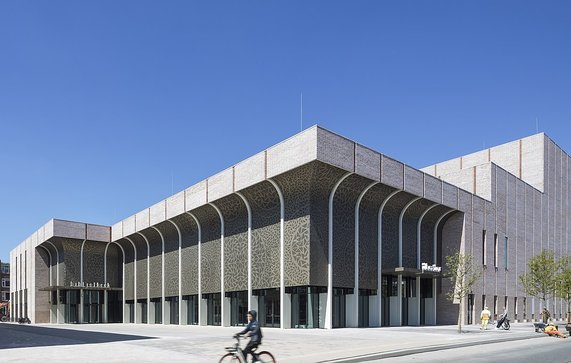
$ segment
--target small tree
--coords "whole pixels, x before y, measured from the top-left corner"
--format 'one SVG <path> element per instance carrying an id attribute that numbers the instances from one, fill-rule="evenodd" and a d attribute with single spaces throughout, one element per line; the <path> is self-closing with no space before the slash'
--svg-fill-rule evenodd
<path id="1" fill-rule="evenodd" d="M 561 272 L 559 275 L 559 279 L 557 288 L 556 292 L 557 296 L 566 302 L 567 309 L 567 313 L 566 315 L 568 324 L 571 324 L 571 256 L 567 256 L 566 258 L 561 259 Z"/>
<path id="2" fill-rule="evenodd" d="M 460 305 L 458 316 L 458 333 L 462 333 L 462 321 L 463 303 L 465 298 L 472 290 L 473 285 L 476 283 L 481 275 L 481 270 L 478 266 L 474 264 L 473 259 L 471 255 L 465 255 L 459 252 L 446 257 L 446 272 L 445 276 L 450 280 L 452 286 L 450 291 L 447 295 L 449 300 L 453 302 L 458 301 Z"/>
<path id="3" fill-rule="evenodd" d="M 560 273 L 561 261 L 556 261 L 553 251 L 547 250 L 542 250 L 541 253 L 531 258 L 528 262 L 528 272 L 520 276 L 520 281 L 525 292 L 528 295 L 539 298 L 543 303 L 544 308 L 546 305 L 546 301 L 556 293 L 559 281 L 558 274 Z"/>

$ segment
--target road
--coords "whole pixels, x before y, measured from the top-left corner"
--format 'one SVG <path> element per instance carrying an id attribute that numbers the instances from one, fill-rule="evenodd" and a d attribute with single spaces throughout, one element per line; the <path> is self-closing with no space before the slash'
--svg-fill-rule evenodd
<path id="1" fill-rule="evenodd" d="M 367 329 L 287 329 L 265 328 L 263 349 L 272 351 L 280 363 L 322 363 L 401 362 L 531 362 L 566 363 L 571 362 L 571 339 L 558 339 L 535 333 L 530 323 L 512 324 L 511 331 L 493 330 L 483 332 L 476 326 L 465 327 L 464 333 L 458 334 L 455 326 L 371 328 Z M 116 363 L 135 362 L 161 362 L 167 360 L 171 363 L 180 362 L 207 363 L 216 362 L 224 352 L 223 347 L 233 344 L 232 336 L 240 327 L 228 327 L 128 324 L 59 325 L 51 324 L 25 325 L 0 323 L 0 361 L 18 363 L 77 362 L 80 358 L 83 363 L 96 362 Z"/>
<path id="2" fill-rule="evenodd" d="M 469 363 L 474 362 L 529 363 L 545 362 L 554 363 L 567 363 L 571 362 L 571 338 L 563 339 L 544 337 L 546 338 L 506 342 L 476 346 L 410 355 L 396 358 L 390 358 L 372 361 L 374 362 L 391 363 L 418 362 L 432 362 L 437 363 L 458 362 Z"/>

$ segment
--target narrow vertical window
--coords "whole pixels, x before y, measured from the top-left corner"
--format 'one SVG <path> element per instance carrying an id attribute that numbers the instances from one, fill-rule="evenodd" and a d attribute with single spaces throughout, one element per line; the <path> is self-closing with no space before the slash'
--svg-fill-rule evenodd
<path id="1" fill-rule="evenodd" d="M 487 255 L 486 240 L 486 230 L 483 230 L 482 235 L 482 263 L 485 267 L 487 263 L 486 253 Z"/>
<path id="2" fill-rule="evenodd" d="M 498 266 L 498 236 L 496 232 L 494 235 L 494 267 L 497 268 Z"/>
<path id="3" fill-rule="evenodd" d="M 508 270 L 508 238 L 506 235 L 504 242 L 504 265 L 506 270 Z"/>

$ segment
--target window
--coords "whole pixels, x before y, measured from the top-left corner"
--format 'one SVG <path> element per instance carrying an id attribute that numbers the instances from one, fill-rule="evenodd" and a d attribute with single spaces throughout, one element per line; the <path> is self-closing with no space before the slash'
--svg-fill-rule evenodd
<path id="1" fill-rule="evenodd" d="M 10 287 L 10 280 L 4 279 L 2 279 L 2 287 Z"/>
<path id="2" fill-rule="evenodd" d="M 498 266 L 498 236 L 496 232 L 494 235 L 494 259 L 493 263 L 495 268 L 499 267 Z"/>
<path id="3" fill-rule="evenodd" d="M 504 264 L 505 270 L 508 270 L 508 238 L 506 235 L 504 242 Z"/>
<path id="4" fill-rule="evenodd" d="M 483 230 L 482 235 L 482 263 L 485 267 L 487 264 L 487 260 L 486 256 L 487 252 L 486 243 L 486 230 Z"/>
<path id="5" fill-rule="evenodd" d="M 2 264 L 1 268 L 1 272 L 4 274 L 10 274 L 10 268 L 9 264 Z"/>

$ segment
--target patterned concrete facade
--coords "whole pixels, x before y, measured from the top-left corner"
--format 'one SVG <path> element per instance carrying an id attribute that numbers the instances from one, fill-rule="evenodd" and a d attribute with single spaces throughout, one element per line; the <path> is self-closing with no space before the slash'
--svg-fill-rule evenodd
<path id="1" fill-rule="evenodd" d="M 310 291 L 316 320 L 313 327 L 445 324 L 456 322 L 459 306 L 446 300 L 447 282 L 421 270 L 421 263 L 442 265 L 445 256 L 458 250 L 468 253 L 484 266 L 484 273 L 468 302 L 461 307 L 465 322 L 474 322 L 473 316 L 486 304 L 496 313 L 508 308 L 516 320 L 533 320 L 541 307 L 523 293 L 517 277 L 526 270 L 526 261 L 543 248 L 554 250 L 558 256 L 569 254 L 569 203 L 569 156 L 543 133 L 419 170 L 316 126 L 288 139 L 110 227 L 52 220 L 11 252 L 12 296 L 13 317 L 28 316 L 35 322 L 62 322 L 69 317 L 64 303 L 51 297 L 70 288 L 81 290 L 81 305 L 86 304 L 83 290 L 103 291 L 105 304 L 102 321 L 111 320 L 106 305 L 111 291 L 120 291 L 122 322 L 177 324 L 235 324 L 235 308 L 268 308 L 268 297 L 276 290 L 279 302 L 271 312 L 283 329 L 297 326 L 299 291 Z M 557 317 L 562 315 L 562 302 L 553 300 L 549 307 Z M 80 322 L 90 313 L 79 308 Z M 196 303 L 196 320 L 191 320 L 192 306 Z"/>

